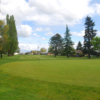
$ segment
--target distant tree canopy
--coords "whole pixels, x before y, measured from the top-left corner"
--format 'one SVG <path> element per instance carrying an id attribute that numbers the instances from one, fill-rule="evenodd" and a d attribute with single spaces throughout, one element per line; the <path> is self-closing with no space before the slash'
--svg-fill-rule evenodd
<path id="1" fill-rule="evenodd" d="M 61 48 L 62 46 L 63 39 L 62 38 L 60 34 L 58 33 L 55 34 L 55 35 L 50 38 L 50 43 L 49 41 L 50 46 L 51 46 L 54 48 L 55 58 L 58 53 L 58 48 Z"/>
<path id="2" fill-rule="evenodd" d="M 90 50 L 92 45 L 91 42 L 93 39 L 94 36 L 95 38 L 96 34 L 97 31 L 93 29 L 95 25 L 95 24 L 91 18 L 92 17 L 87 16 L 85 20 L 85 29 L 84 42 L 84 47 L 88 52 L 88 58 L 90 58 Z"/>
<path id="3" fill-rule="evenodd" d="M 44 47 L 40 49 L 40 52 L 46 52 L 46 49 Z"/>
<path id="4" fill-rule="evenodd" d="M 36 54 L 39 52 L 35 50 L 32 50 L 31 53 Z"/>

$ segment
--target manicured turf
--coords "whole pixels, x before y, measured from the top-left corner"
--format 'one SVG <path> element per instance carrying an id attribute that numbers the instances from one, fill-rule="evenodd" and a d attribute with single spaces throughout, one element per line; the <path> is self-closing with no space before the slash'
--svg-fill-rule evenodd
<path id="1" fill-rule="evenodd" d="M 100 59 L 98 58 L 93 58 L 89 60 L 90 59 L 84 58 L 75 58 L 77 57 L 71 58 L 67 58 L 62 56 L 58 56 L 55 58 L 52 56 L 41 56 L 40 55 L 39 60 L 37 55 L 17 55 L 19 56 L 7 57 L 6 56 L 2 59 L 0 59 L 0 99 L 3 100 L 100 100 Z"/>

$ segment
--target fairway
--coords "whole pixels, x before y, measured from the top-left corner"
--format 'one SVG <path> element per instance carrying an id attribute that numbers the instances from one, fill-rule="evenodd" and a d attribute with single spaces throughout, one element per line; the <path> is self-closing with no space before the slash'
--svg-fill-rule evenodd
<path id="1" fill-rule="evenodd" d="M 38 57 L 35 55 L 21 55 L 10 57 L 5 57 L 1 60 L 0 58 L 0 69 L 1 73 L 3 73 L 6 78 L 5 79 L 1 81 L 3 87 L 0 90 L 1 95 L 2 93 L 2 91 L 12 91 L 12 88 L 8 88 L 10 84 L 12 84 L 14 88 L 13 89 L 17 86 L 22 92 L 22 96 L 24 96 L 24 92 L 23 89 L 26 89 L 22 87 L 24 87 L 29 88 L 25 90 L 25 93 L 30 90 L 29 94 L 31 94 L 32 99 L 29 97 L 26 98 L 28 99 L 23 98 L 26 100 L 30 100 L 27 98 L 30 98 L 32 100 L 36 99 L 41 100 L 53 99 L 56 100 L 66 100 L 66 99 L 70 100 L 83 98 L 83 100 L 87 98 L 89 100 L 100 99 L 99 93 L 100 91 L 100 59 L 92 59 L 88 60 L 87 58 L 68 58 L 59 56 L 56 58 L 52 56 L 40 56 L 38 60 Z M 33 98 L 31 92 L 32 93 L 36 93 L 33 96 L 34 96 Z M 70 91 L 70 93 L 66 93 L 65 91 Z M 47 93 L 48 89 L 50 92 L 50 94 Z M 20 96 L 18 95 L 20 94 L 16 94 L 16 97 Z M 19 100 L 21 100 L 23 99 L 19 97 Z M 14 100 L 10 98 L 9 98 L 8 100 Z M 9 84 L 7 85 L 3 85 L 7 83 Z M 86 96 L 84 98 L 84 95 L 88 95 Z M 41 89 L 41 94 L 40 91 L 40 87 Z M 1 96 L 1 98 L 5 98 L 3 97 Z M 18 99 L 17 97 L 17 99 L 13 98 L 16 100 Z M 0 75 L 2 76 L 1 78 L 4 76 Z M 31 82 L 30 83 L 26 83 L 29 82 Z M 30 84 L 32 85 L 30 86 L 29 84 Z M 5 60 L 6 62 L 3 61 Z M 7 99 L 2 99 L 5 100 Z M 23 79 L 23 83 L 22 81 Z M 87 92 L 88 90 L 88 94 Z"/>

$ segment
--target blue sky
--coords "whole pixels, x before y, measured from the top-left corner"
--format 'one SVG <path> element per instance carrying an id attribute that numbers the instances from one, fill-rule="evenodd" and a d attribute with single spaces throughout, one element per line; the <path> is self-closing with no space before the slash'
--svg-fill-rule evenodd
<path id="1" fill-rule="evenodd" d="M 7 14 L 12 15 L 14 15 L 16 23 L 17 30 L 18 36 L 19 45 L 21 52 L 25 52 L 33 50 L 37 50 L 38 45 L 39 47 L 40 48 L 45 47 L 46 49 L 49 47 L 49 43 L 50 37 L 56 34 L 57 33 L 61 34 L 62 37 L 64 37 L 64 35 L 66 28 L 66 24 L 67 24 L 70 30 L 72 40 L 74 43 L 75 44 L 74 47 L 76 47 L 78 42 L 81 41 L 83 44 L 84 38 L 83 40 L 85 26 L 84 28 L 85 19 L 87 15 L 91 16 L 92 19 L 95 23 L 95 27 L 93 28 L 97 30 L 97 36 L 100 36 L 100 0 L 15 0 L 1 0 L 1 6 L 0 19 L 4 20 L 7 18 L 5 18 Z"/>

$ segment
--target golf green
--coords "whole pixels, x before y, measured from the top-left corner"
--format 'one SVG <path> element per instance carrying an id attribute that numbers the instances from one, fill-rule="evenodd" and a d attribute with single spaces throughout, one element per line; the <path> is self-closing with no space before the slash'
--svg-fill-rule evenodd
<path id="1" fill-rule="evenodd" d="M 1 70 L 12 75 L 24 77 L 33 79 L 46 81 L 50 82 L 54 82 L 66 84 L 78 85 L 87 86 L 100 87 L 100 61 L 98 60 L 41 60 L 39 61 L 20 61 L 8 63 L 4 64 L 0 66 L 0 70 Z"/>

